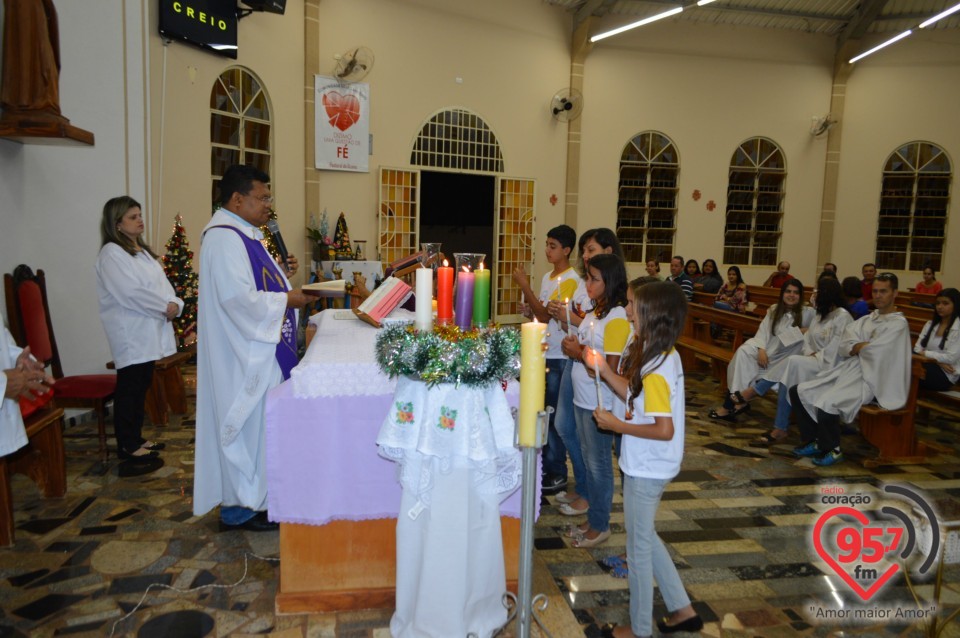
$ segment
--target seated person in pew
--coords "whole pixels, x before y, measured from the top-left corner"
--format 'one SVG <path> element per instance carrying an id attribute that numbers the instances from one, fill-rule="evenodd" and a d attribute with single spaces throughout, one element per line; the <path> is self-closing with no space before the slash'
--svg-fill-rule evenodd
<path id="1" fill-rule="evenodd" d="M 839 280 L 838 274 L 838 270 L 836 264 L 831 262 L 825 262 L 823 266 L 823 271 L 831 271 Z"/>
<path id="2" fill-rule="evenodd" d="M 845 296 L 847 300 L 847 308 L 855 320 L 869 313 L 869 307 L 866 301 L 862 297 L 862 292 L 861 281 L 854 276 L 844 278 L 841 285 Z"/>
<path id="3" fill-rule="evenodd" d="M 747 289 L 738 266 L 730 266 L 727 272 L 727 281 L 718 291 L 714 303 L 714 307 L 735 312 L 742 312 L 747 302 Z"/>
<path id="4" fill-rule="evenodd" d="M 800 429 L 802 445 L 794 449 L 796 456 L 811 457 L 817 466 L 830 466 L 844 460 L 840 447 L 840 422 L 851 423 L 857 416 L 862 406 L 874 400 L 885 410 L 899 410 L 907 403 L 911 376 L 911 361 L 909 324 L 903 314 L 896 311 L 897 277 L 891 273 L 884 273 L 874 278 L 873 291 L 874 312 L 848 325 L 839 347 L 840 355 L 846 357 L 836 366 L 819 374 L 813 379 L 789 388 L 789 398 Z"/>
<path id="5" fill-rule="evenodd" d="M 924 325 L 914 347 L 915 353 L 934 360 L 925 364 L 925 377 L 920 380 L 920 387 L 927 390 L 942 391 L 950 389 L 960 377 L 960 320 L 960 292 L 955 288 L 946 288 L 937 295 L 933 318 Z"/>
<path id="6" fill-rule="evenodd" d="M 748 411 L 751 407 L 742 393 L 753 386 L 764 373 L 786 357 L 800 352 L 804 342 L 802 334 L 810 325 L 815 314 L 813 309 L 803 305 L 803 284 L 798 280 L 792 279 L 782 286 L 778 302 L 769 309 L 761 323 L 756 335 L 738 348 L 728 367 L 728 391 L 722 406 L 709 412 L 708 417 L 734 423 L 738 414 Z"/>
<path id="7" fill-rule="evenodd" d="M 0 368 L 3 372 L 0 376 L 0 395 L 2 399 L 0 406 L 0 457 L 14 452 L 28 443 L 26 432 L 18 401 L 21 397 L 31 399 L 34 393 L 43 395 L 55 381 L 46 374 L 43 365 L 31 356 L 28 347 L 21 350 L 4 324 L 0 336 Z"/>
<path id="8" fill-rule="evenodd" d="M 937 280 L 935 275 L 935 271 L 931 265 L 927 265 L 923 268 L 922 275 L 922 281 L 917 284 L 915 288 L 915 292 L 925 294 L 938 295 L 943 289 L 942 283 Z"/>
<path id="9" fill-rule="evenodd" d="M 791 409 L 788 397 L 788 388 L 815 377 L 820 372 L 831 369 L 839 359 L 839 346 L 846 327 L 853 319 L 845 307 L 845 300 L 839 282 L 834 278 L 826 277 L 821 280 L 813 301 L 816 314 L 804 337 L 802 353 L 790 355 L 761 373 L 761 379 L 741 393 L 746 402 L 777 385 L 778 402 L 773 428 L 754 443 L 765 446 L 787 439 Z"/>
<path id="10" fill-rule="evenodd" d="M 694 259 L 688 259 L 684 267 L 684 270 L 695 286 L 702 275 L 699 263 Z"/>
<path id="11" fill-rule="evenodd" d="M 783 284 L 793 278 L 789 273 L 791 266 L 792 265 L 786 260 L 779 262 L 777 270 L 770 274 L 762 285 L 765 287 L 781 288 Z"/>
<path id="12" fill-rule="evenodd" d="M 694 284 L 695 291 L 717 294 L 724 282 L 719 272 L 715 260 L 711 259 L 706 259 L 703 263 L 701 276 Z"/>
<path id="13" fill-rule="evenodd" d="M 672 257 L 670 264 L 670 274 L 666 280 L 671 281 L 681 286 L 682 291 L 683 290 L 688 302 L 692 301 L 693 295 L 693 281 L 686 273 L 684 260 L 682 256 L 676 255 Z"/>

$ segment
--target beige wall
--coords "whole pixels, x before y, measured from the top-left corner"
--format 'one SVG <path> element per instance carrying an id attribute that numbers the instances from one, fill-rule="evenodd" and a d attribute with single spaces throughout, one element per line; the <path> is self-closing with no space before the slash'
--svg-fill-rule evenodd
<path id="1" fill-rule="evenodd" d="M 294 247 L 302 242 L 304 198 L 304 124 L 303 83 L 304 13 L 302 0 L 288 0 L 284 16 L 256 12 L 239 22 L 238 59 L 233 61 L 178 42 L 164 45 L 157 31 L 157 0 L 151 0 L 150 48 L 151 158 L 154 210 L 161 215 L 159 241 L 166 242 L 176 213 L 182 214 L 191 248 L 199 249 L 201 232 L 211 214 L 211 179 L 209 107 L 211 90 L 217 77 L 228 67 L 238 64 L 252 71 L 267 89 L 273 111 L 273 154 L 272 183 L 281 230 L 287 243 Z"/>
<path id="2" fill-rule="evenodd" d="M 859 274 L 862 263 L 873 262 L 883 166 L 888 156 L 904 143 L 918 140 L 932 142 L 945 150 L 951 161 L 954 174 L 947 228 L 947 240 L 941 272 L 938 277 L 945 285 L 960 286 L 960 229 L 957 181 L 960 174 L 960 128 L 956 124 L 960 109 L 960 32 L 941 32 L 924 30 L 856 64 L 848 84 L 837 210 L 838 219 L 832 250 L 842 274 Z M 920 279 L 919 273 L 898 271 L 902 288 L 913 287 Z"/>
<path id="3" fill-rule="evenodd" d="M 316 211 L 308 205 L 307 214 L 327 209 L 332 223 L 341 210 L 346 214 L 352 240 L 367 240 L 370 254 L 375 255 L 378 166 L 409 167 L 411 147 L 423 123 L 438 110 L 450 107 L 464 108 L 480 115 L 498 137 L 504 157 L 505 175 L 537 179 L 537 250 L 549 227 L 562 223 L 565 164 L 566 126 L 551 119 L 547 103 L 557 90 L 569 84 L 569 18 L 561 12 L 534 2 L 501 0 L 479 3 L 432 1 L 363 0 L 321 0 L 319 10 L 319 69 L 330 76 L 334 63 L 333 56 L 360 45 L 371 47 L 377 58 L 372 72 L 362 81 L 370 83 L 373 154 L 369 159 L 369 174 L 317 171 L 320 196 Z M 548 200 L 553 192 L 560 199 L 554 207 Z M 451 215 L 457 215 L 456 202 L 451 202 Z M 545 261 L 538 255 L 538 268 Z"/>
<path id="4" fill-rule="evenodd" d="M 585 62 L 586 106 L 583 117 L 583 151 L 581 165 L 580 227 L 614 226 L 616 218 L 618 163 L 624 145 L 639 132 L 652 129 L 668 135 L 678 147 L 680 160 L 678 228 L 675 251 L 688 259 L 713 258 L 723 265 L 723 237 L 728 169 L 733 152 L 747 137 L 764 136 L 779 144 L 786 156 L 787 176 L 782 256 L 792 262 L 794 274 L 812 280 L 815 264 L 820 203 L 826 142 L 809 136 L 811 116 L 824 114 L 829 109 L 831 41 L 820 36 L 666 23 L 644 28 L 597 43 Z M 760 284 L 771 268 L 742 268 L 746 281 Z M 633 264 L 630 274 L 643 274 L 640 264 Z M 695 188 L 703 194 L 698 202 L 691 197 Z M 711 199 L 717 204 L 711 213 L 705 206 Z"/>

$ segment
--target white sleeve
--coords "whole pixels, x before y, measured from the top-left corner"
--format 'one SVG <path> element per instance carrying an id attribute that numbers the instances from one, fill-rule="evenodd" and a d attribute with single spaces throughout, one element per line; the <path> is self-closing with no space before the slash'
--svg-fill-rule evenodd
<path id="1" fill-rule="evenodd" d="M 152 317 L 165 314 L 168 302 L 173 302 L 176 298 L 171 287 L 167 284 L 167 290 L 159 289 L 155 286 L 145 285 L 144 278 L 138 277 L 138 273 L 142 273 L 144 265 L 121 248 L 109 243 L 101 250 L 96 267 L 98 280 L 102 286 L 117 302 L 123 308 Z"/>
<path id="2" fill-rule="evenodd" d="M 927 349 L 923 352 L 924 356 L 928 357 L 937 361 L 954 367 L 955 368 L 960 368 L 960 325 L 956 321 L 946 336 L 946 342 L 942 351 L 939 347 L 941 338 L 934 335 L 931 336 L 930 340 L 927 344 Z"/>

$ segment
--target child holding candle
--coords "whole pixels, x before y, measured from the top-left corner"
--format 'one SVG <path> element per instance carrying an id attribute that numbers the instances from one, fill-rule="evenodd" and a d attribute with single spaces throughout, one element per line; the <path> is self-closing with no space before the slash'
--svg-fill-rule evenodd
<path id="1" fill-rule="evenodd" d="M 570 489 L 557 495 L 558 508 L 561 514 L 569 516 L 581 515 L 588 511 L 589 503 L 586 498 L 586 472 L 581 445 L 577 432 L 574 414 L 572 373 L 574 361 L 567 357 L 562 373 L 554 421 L 555 428 L 563 443 L 569 456 L 575 482 L 580 493 Z M 567 334 L 575 336 L 580 324 L 587 312 L 593 308 L 593 303 L 587 294 L 585 283 L 582 278 L 569 301 L 551 300 L 546 308 L 551 317 L 560 322 Z M 578 243 L 580 258 L 579 275 L 584 278 L 590 257 L 603 254 L 613 254 L 623 260 L 623 251 L 613 230 L 606 228 L 586 230 L 581 236 Z"/>
<path id="2" fill-rule="evenodd" d="M 551 271 L 543 275 L 539 297 L 535 296 L 529 282 L 529 277 L 522 267 L 514 269 L 513 278 L 520 288 L 533 315 L 538 321 L 547 323 L 546 378 L 545 405 L 556 409 L 561 379 L 566 360 L 561 349 L 561 342 L 564 335 L 560 322 L 549 314 L 547 308 L 549 302 L 572 297 L 581 279 L 570 264 L 570 255 L 577 240 L 575 230 L 565 224 L 548 230 L 545 251 L 547 262 L 553 266 Z M 542 490 L 544 494 L 555 494 L 567 486 L 566 448 L 555 427 L 555 412 L 550 415 L 547 445 L 543 448 L 542 467 Z"/>
<path id="3" fill-rule="evenodd" d="M 590 504 L 586 523 L 571 528 L 567 534 L 574 538 L 573 546 L 582 548 L 596 546 L 610 537 L 609 522 L 613 495 L 612 434 L 597 429 L 592 413 L 600 406 L 608 410 L 613 408 L 615 397 L 607 384 L 593 378 L 586 368 L 584 356 L 588 350 L 604 354 L 609 368 L 616 369 L 628 337 L 630 329 L 625 310 L 627 281 L 624 263 L 618 256 L 601 254 L 591 258 L 587 267 L 586 288 L 594 307 L 581 324 L 578 338 L 566 337 L 563 342 L 563 351 L 576 361 L 572 370 L 574 418 L 586 468 L 586 495 Z M 599 357 L 595 357 L 591 365 L 597 365 Z"/>
<path id="4" fill-rule="evenodd" d="M 611 633 L 615 638 L 633 638 L 652 635 L 654 578 L 670 614 L 657 623 L 660 633 L 695 632 L 703 628 L 703 622 L 693 609 L 672 559 L 656 533 L 654 523 L 657 508 L 665 487 L 680 470 L 684 441 L 684 389 L 682 365 L 674 346 L 684 324 L 687 302 L 681 289 L 669 282 L 656 282 L 637 290 L 634 308 L 635 338 L 627 366 L 627 378 L 619 376 L 602 357 L 586 356 L 591 364 L 595 359 L 602 377 L 626 401 L 627 409 L 624 420 L 602 407 L 592 413 L 600 429 L 624 434 L 620 466 L 624 474 L 624 508 L 629 565 L 630 613 L 631 625 L 615 627 Z"/>

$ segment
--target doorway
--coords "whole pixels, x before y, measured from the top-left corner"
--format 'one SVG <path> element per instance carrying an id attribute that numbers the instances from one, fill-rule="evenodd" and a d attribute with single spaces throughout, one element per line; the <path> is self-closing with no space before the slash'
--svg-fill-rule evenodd
<path id="1" fill-rule="evenodd" d="M 451 263 L 455 252 L 485 253 L 484 265 L 487 270 L 494 267 L 494 248 L 495 176 L 421 170 L 419 224 L 419 242 L 442 242 L 442 250 Z"/>

